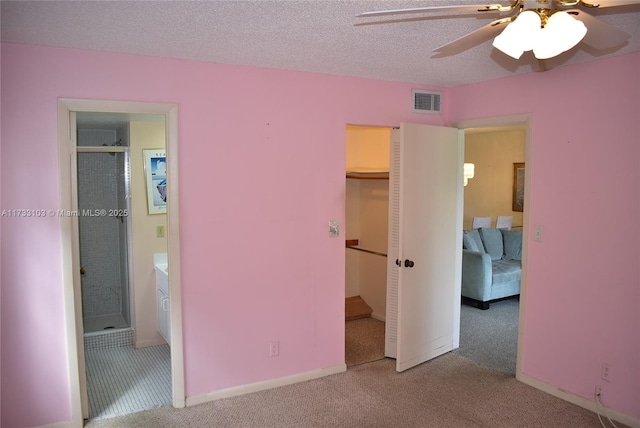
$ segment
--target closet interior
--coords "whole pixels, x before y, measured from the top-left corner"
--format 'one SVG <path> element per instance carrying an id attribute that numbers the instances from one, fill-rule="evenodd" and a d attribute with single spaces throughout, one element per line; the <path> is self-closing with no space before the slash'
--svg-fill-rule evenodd
<path id="1" fill-rule="evenodd" d="M 388 180 L 390 139 L 391 128 L 363 126 L 347 126 L 346 160 L 346 241 L 345 320 L 372 317 L 381 321 L 385 321 L 386 300 L 387 242 L 389 198 Z"/>

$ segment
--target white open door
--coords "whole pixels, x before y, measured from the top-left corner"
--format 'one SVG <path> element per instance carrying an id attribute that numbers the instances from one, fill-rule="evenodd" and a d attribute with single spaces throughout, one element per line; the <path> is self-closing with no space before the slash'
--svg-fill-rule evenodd
<path id="1" fill-rule="evenodd" d="M 457 348 L 459 344 L 460 300 L 462 247 L 463 161 L 464 131 L 452 128 L 402 123 L 399 129 L 392 131 L 389 194 L 389 222 L 386 331 L 385 355 L 396 359 L 396 371 L 402 371 Z"/>

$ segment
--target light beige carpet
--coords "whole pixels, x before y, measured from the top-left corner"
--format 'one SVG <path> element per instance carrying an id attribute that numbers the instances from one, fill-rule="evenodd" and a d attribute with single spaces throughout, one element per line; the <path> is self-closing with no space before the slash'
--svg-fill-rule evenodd
<path id="1" fill-rule="evenodd" d="M 89 422 L 86 426 L 90 428 L 121 427 L 240 427 L 244 428 L 295 427 L 345 427 L 354 428 L 363 427 L 512 428 L 601 428 L 596 414 L 535 389 L 519 382 L 512 376 L 482 367 L 459 355 L 449 353 L 402 373 L 395 372 L 395 361 L 390 359 L 359 365 L 342 373 L 306 382 L 241 396 L 207 403 L 184 409 L 165 407 L 116 418 Z"/>
<path id="2" fill-rule="evenodd" d="M 345 362 L 348 367 L 356 365 L 379 360 L 384 358 L 384 345 L 385 323 L 373 318 L 356 319 L 345 323 Z"/>

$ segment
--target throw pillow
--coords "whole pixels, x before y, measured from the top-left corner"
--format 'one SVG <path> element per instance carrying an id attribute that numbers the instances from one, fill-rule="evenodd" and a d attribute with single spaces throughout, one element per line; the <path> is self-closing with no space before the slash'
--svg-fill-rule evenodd
<path id="1" fill-rule="evenodd" d="M 503 239 L 504 243 L 504 260 L 514 260 L 521 261 L 522 255 L 522 230 L 502 230 Z"/>
<path id="2" fill-rule="evenodd" d="M 470 230 L 464 232 L 463 237 L 463 242 L 464 248 L 471 251 L 480 252 L 484 253 L 485 252 L 480 235 L 479 236 L 478 230 Z"/>
<path id="3" fill-rule="evenodd" d="M 467 250 L 474 251 L 476 252 L 479 251 L 475 242 L 471 237 L 467 231 L 463 231 L 463 248 Z"/>
<path id="4" fill-rule="evenodd" d="M 501 233 L 499 229 L 491 228 L 480 228 L 479 232 L 482 238 L 486 252 L 490 254 L 492 261 L 503 259 L 502 258 L 504 251 L 503 242 L 503 238 Z"/>

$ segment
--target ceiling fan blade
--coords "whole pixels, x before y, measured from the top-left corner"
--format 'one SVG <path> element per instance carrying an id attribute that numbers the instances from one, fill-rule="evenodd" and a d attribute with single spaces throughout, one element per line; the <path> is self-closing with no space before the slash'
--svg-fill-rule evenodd
<path id="1" fill-rule="evenodd" d="M 620 45 L 627 41 L 630 37 L 628 33 L 591 15 L 579 10 L 567 10 L 576 19 L 584 23 L 587 28 L 587 32 L 585 36 L 582 40 L 583 43 L 598 50 L 603 50 Z"/>
<path id="2" fill-rule="evenodd" d="M 438 58 L 457 54 L 486 41 L 500 33 L 515 17 L 509 17 L 494 21 L 478 29 L 443 46 L 433 49 L 437 53 L 433 57 Z"/>
<path id="3" fill-rule="evenodd" d="M 426 13 L 431 12 L 450 12 L 473 11 L 478 11 L 482 12 L 491 11 L 509 11 L 513 9 L 513 6 L 504 6 L 500 4 L 492 4 L 488 5 L 471 5 L 449 6 L 438 6 L 414 8 L 401 9 L 378 11 L 365 12 L 355 16 L 358 17 L 371 17 L 404 14 Z"/>
<path id="4" fill-rule="evenodd" d="M 599 8 L 597 9 L 612 7 L 623 6 L 627 6 L 636 4 L 640 4 L 640 0 L 581 0 L 580 5 L 591 8 Z"/>
<path id="5" fill-rule="evenodd" d="M 354 23 L 353 25 L 357 27 L 364 26 L 368 26 L 386 24 L 391 24 L 411 22 L 429 21 L 431 20 L 438 19 L 449 18 L 449 16 L 443 17 L 442 15 L 438 16 L 427 16 L 424 15 L 420 16 L 400 17 L 393 19 L 385 19 L 366 21 Z M 457 15 L 457 17 L 465 16 L 467 15 Z"/>

